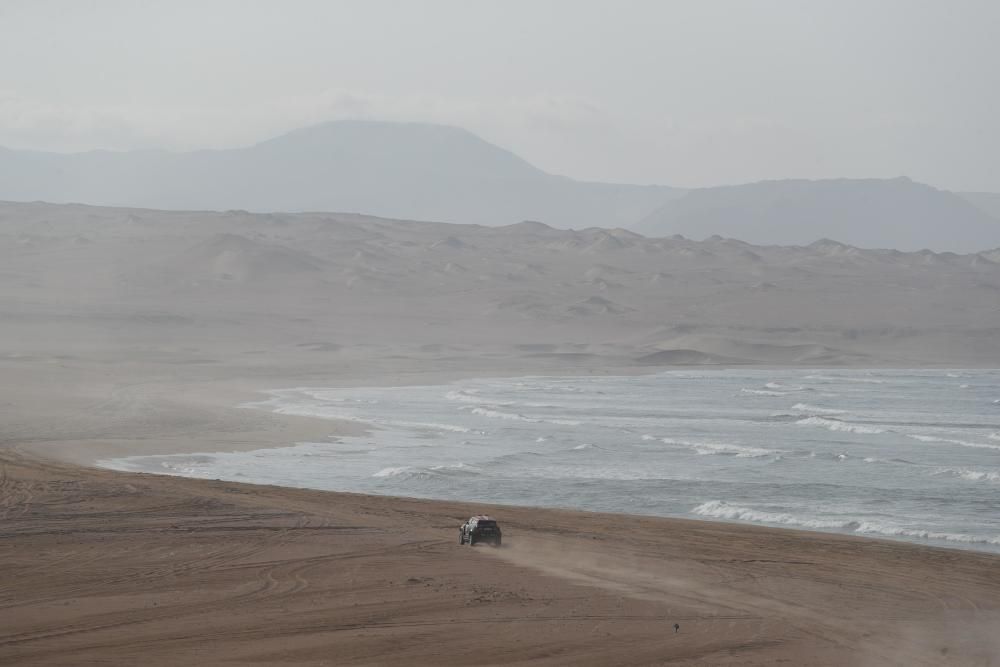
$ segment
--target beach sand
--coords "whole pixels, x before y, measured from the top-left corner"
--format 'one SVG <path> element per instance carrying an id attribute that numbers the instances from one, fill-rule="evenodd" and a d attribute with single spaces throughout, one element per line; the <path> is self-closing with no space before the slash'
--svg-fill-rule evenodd
<path id="1" fill-rule="evenodd" d="M 0 664 L 264 664 L 327 665 L 349 664 L 770 665 L 1000 665 L 1000 556 L 852 537 L 706 522 L 366 496 L 106 471 L 86 466 L 95 457 L 141 452 L 251 449 L 354 432 L 360 426 L 236 408 L 254 395 L 247 385 L 230 381 L 140 381 L 86 385 L 94 373 L 64 368 L 28 374 L 1 398 L 37 437 L 8 437 L 0 455 Z M 459 546 L 456 529 L 467 516 L 483 512 L 497 516 L 506 532 L 504 548 Z M 414 368 L 412 380 L 440 377 Z"/>
<path id="2" fill-rule="evenodd" d="M 0 664 L 11 665 L 669 664 L 674 665 L 1000 665 L 1000 556 L 902 543 L 728 524 L 352 495 L 115 472 L 90 467 L 98 459 L 139 454 L 252 450 L 357 433 L 361 425 L 285 416 L 237 407 L 268 389 L 299 386 L 409 385 L 472 377 L 649 372 L 673 364 L 996 366 L 1000 266 L 987 258 L 814 248 L 754 248 L 732 241 L 647 240 L 613 230 L 556 231 L 530 222 L 496 230 L 321 214 L 183 213 L 4 203 L 0 207 L 0 314 Z M 495 514 L 506 531 L 500 550 L 459 546 L 458 525 L 478 511 Z"/>

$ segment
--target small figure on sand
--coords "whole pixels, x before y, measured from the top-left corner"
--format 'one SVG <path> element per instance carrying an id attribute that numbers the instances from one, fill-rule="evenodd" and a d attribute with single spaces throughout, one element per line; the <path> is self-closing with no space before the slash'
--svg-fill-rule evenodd
<path id="1" fill-rule="evenodd" d="M 673 627 L 675 632 L 675 634 L 679 632 L 680 625 L 677 623 L 675 623 Z"/>

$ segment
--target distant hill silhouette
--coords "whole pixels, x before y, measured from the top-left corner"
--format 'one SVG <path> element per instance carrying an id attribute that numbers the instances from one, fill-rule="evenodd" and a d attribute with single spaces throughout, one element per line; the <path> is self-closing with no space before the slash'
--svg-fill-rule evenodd
<path id="1" fill-rule="evenodd" d="M 389 217 L 493 225 L 509 224 L 532 218 L 557 227 L 620 226 L 632 224 L 681 191 L 663 186 L 641 186 L 583 182 L 545 173 L 513 154 L 458 128 L 430 124 L 359 121 L 337 121 L 297 130 L 246 148 L 175 153 L 162 151 L 92 152 L 65 154 L 0 149 L 0 199 L 177 209 L 358 212 Z"/>
<path id="2" fill-rule="evenodd" d="M 955 192 L 958 195 L 1000 222 L 1000 193 L 982 192 Z"/>
<path id="3" fill-rule="evenodd" d="M 804 245 L 826 237 L 858 247 L 971 252 L 1000 246 L 1000 222 L 961 196 L 902 178 L 885 180 L 872 179 L 796 180 L 767 181 L 742 185 L 696 189 L 668 202 L 634 226 L 634 230 L 650 236 L 665 236 L 677 234 L 696 239 L 717 235 L 736 238 L 755 244 Z"/>
<path id="4" fill-rule="evenodd" d="M 514 154 L 459 128 L 432 124 L 361 121 L 337 121 L 300 129 L 246 148 L 184 152 L 154 151 L 59 153 L 0 149 L 0 200 L 35 201 L 182 210 L 244 210 L 256 212 L 354 212 L 393 218 L 500 226 L 533 219 L 558 228 L 628 228 L 650 236 L 684 235 L 698 240 L 717 234 L 758 244 L 805 245 L 826 237 L 858 247 L 970 252 L 1000 247 L 1000 195 L 991 193 L 951 193 L 902 178 L 886 180 L 786 180 L 687 190 L 668 187 L 586 182 L 546 173 Z M 599 242 L 611 246 L 620 243 L 621 230 Z"/>

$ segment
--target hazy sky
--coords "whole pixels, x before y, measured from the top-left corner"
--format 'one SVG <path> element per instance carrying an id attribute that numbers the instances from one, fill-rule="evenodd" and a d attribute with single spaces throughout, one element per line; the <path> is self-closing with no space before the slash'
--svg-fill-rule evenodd
<path id="1" fill-rule="evenodd" d="M 431 121 L 462 126 L 550 171 L 586 179 L 695 186 L 789 177 L 888 177 L 902 175 L 951 189 L 1000 191 L 1000 2 L 985 0 L 686 1 L 387 1 L 188 2 L 0 0 L 0 146 L 55 150 L 242 146 L 302 125 L 339 118 Z"/>

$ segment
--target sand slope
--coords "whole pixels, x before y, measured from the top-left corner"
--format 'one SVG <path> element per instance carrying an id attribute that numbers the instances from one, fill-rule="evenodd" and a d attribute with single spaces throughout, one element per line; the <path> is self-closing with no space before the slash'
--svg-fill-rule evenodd
<path id="1" fill-rule="evenodd" d="M 826 240 L 803 247 L 756 246 L 717 237 L 701 242 L 670 238 L 646 238 L 621 229 L 556 230 L 536 222 L 496 228 L 389 220 L 345 214 L 266 214 L 157 211 L 34 204 L 0 204 L 0 307 L 6 319 L 0 338 L 0 354 L 58 356 L 102 349 L 108 359 L 142 349 L 184 362 L 258 364 L 260 359 L 294 352 L 316 364 L 335 363 L 348 355 L 371 360 L 400 356 L 479 357 L 484 353 L 524 358 L 523 344 L 600 359 L 602 367 L 654 362 L 671 364 L 924 365 L 995 365 L 1000 358 L 1000 263 L 996 251 L 967 254 L 866 250 Z"/>

